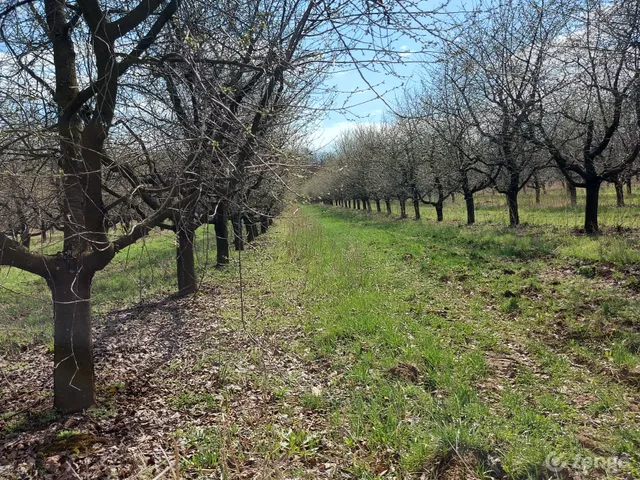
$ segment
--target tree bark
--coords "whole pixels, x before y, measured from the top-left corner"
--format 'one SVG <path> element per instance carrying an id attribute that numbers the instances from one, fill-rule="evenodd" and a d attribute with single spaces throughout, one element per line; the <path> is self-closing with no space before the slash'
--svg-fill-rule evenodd
<path id="1" fill-rule="evenodd" d="M 406 205 L 406 199 L 404 198 L 400 198 L 399 200 L 401 213 L 400 218 L 404 219 L 407 218 Z"/>
<path id="2" fill-rule="evenodd" d="M 356 199 L 356 206 L 357 210 L 360 210 L 361 208 L 361 204 L 360 199 Z"/>
<path id="3" fill-rule="evenodd" d="M 377 213 L 381 213 L 381 206 L 380 199 L 378 198 L 375 199 L 376 209 Z"/>
<path id="4" fill-rule="evenodd" d="M 453 204 L 457 203 L 456 202 L 455 192 L 452 192 L 451 195 L 451 199 Z"/>
<path id="5" fill-rule="evenodd" d="M 29 250 L 31 242 L 31 237 L 30 233 L 27 228 L 26 230 L 21 233 L 20 240 L 21 245 L 25 248 Z"/>
<path id="6" fill-rule="evenodd" d="M 387 215 L 391 215 L 392 212 L 391 207 L 391 202 L 389 198 L 385 198 L 385 202 L 386 210 Z"/>
<path id="7" fill-rule="evenodd" d="M 513 227 L 519 225 L 520 221 L 519 217 L 518 204 L 518 193 L 517 189 L 510 189 L 506 194 L 507 203 L 508 207 L 509 215 L 509 224 Z"/>
<path id="8" fill-rule="evenodd" d="M 472 192 L 465 192 L 464 197 L 466 205 L 467 219 L 467 224 L 470 225 L 475 223 L 475 210 L 474 197 Z"/>
<path id="9" fill-rule="evenodd" d="M 94 372 L 91 315 L 90 292 L 93 274 L 78 268 L 73 260 L 66 260 L 61 257 L 56 260 L 56 268 L 48 282 L 52 295 L 54 306 L 54 407 L 64 413 L 80 412 L 90 407 L 94 402 Z"/>
<path id="10" fill-rule="evenodd" d="M 441 202 L 435 202 L 434 204 L 435 210 L 436 208 L 437 220 L 438 222 L 442 222 L 443 220 L 443 203 Z"/>
<path id="11" fill-rule="evenodd" d="M 234 236 L 234 247 L 236 251 L 240 251 L 244 250 L 244 245 L 243 224 L 242 220 L 241 215 L 237 214 L 232 217 L 232 224 Z"/>
<path id="12" fill-rule="evenodd" d="M 534 179 L 535 199 L 535 203 L 540 205 L 541 201 L 541 185 L 537 175 L 534 175 Z"/>
<path id="13" fill-rule="evenodd" d="M 220 202 L 217 207 L 217 211 L 214 217 L 214 228 L 216 236 L 216 246 L 217 266 L 229 265 L 229 247 L 228 214 L 228 207 L 226 202 Z"/>
<path id="14" fill-rule="evenodd" d="M 261 234 L 265 234 L 267 232 L 269 225 L 269 218 L 266 214 L 261 214 L 260 217 L 260 222 Z"/>
<path id="15" fill-rule="evenodd" d="M 626 181 L 627 193 L 628 197 L 632 195 L 632 181 L 630 176 L 628 177 Z"/>
<path id="16" fill-rule="evenodd" d="M 616 179 L 614 183 L 615 186 L 616 196 L 617 207 L 623 207 L 625 206 L 624 197 L 624 186 L 622 181 Z"/>
<path id="17" fill-rule="evenodd" d="M 594 234 L 599 231 L 598 220 L 598 211 L 600 183 L 598 182 L 589 182 L 586 187 L 586 197 L 585 220 L 584 229 L 587 234 Z"/>
<path id="18" fill-rule="evenodd" d="M 178 296 L 183 296 L 194 293 L 197 289 L 197 281 L 195 271 L 194 241 L 195 235 L 194 231 L 190 226 L 184 225 L 177 231 L 178 240 L 178 244 L 176 252 L 177 266 L 178 292 Z"/>
<path id="19" fill-rule="evenodd" d="M 570 198 L 570 205 L 573 207 L 577 206 L 577 190 L 575 186 L 569 182 L 567 182 L 567 190 L 569 194 Z"/>
<path id="20" fill-rule="evenodd" d="M 414 210 L 415 220 L 419 220 L 421 218 L 420 211 L 420 206 L 419 202 L 420 202 L 419 198 L 416 193 L 415 195 L 414 193 L 413 200 L 413 204 Z"/>
<path id="21" fill-rule="evenodd" d="M 253 219 L 249 216 L 245 216 L 244 219 L 244 223 L 246 228 L 247 234 L 247 238 L 246 236 L 247 243 L 251 243 L 255 240 L 256 234 L 256 232 Z"/>

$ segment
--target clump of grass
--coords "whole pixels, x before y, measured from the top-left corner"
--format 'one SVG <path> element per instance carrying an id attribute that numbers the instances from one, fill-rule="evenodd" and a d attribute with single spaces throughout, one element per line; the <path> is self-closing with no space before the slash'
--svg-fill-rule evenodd
<path id="1" fill-rule="evenodd" d="M 222 457 L 221 450 L 221 438 L 220 433 L 217 429 L 211 428 L 204 428 L 198 427 L 184 431 L 180 430 L 175 433 L 176 438 L 183 443 L 187 449 L 195 449 L 194 453 L 183 461 L 183 467 L 189 469 L 215 469 L 221 466 Z"/>
<path id="2" fill-rule="evenodd" d="M 325 407 L 326 403 L 324 397 L 320 394 L 306 393 L 302 395 L 300 400 L 301 404 L 304 408 L 308 410 L 315 411 L 321 410 Z"/>
<path id="3" fill-rule="evenodd" d="M 204 391 L 184 391 L 170 398 L 169 402 L 172 407 L 177 410 L 187 410 L 196 407 L 203 408 L 209 410 L 215 411 L 219 409 L 219 403 L 215 396 L 212 393 Z"/>

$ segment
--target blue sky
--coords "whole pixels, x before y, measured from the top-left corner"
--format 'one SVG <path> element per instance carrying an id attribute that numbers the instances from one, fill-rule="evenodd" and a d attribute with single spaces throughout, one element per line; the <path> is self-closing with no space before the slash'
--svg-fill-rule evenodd
<path id="1" fill-rule="evenodd" d="M 317 132 L 312 135 L 312 148 L 316 150 L 331 150 L 333 142 L 341 133 L 352 128 L 357 124 L 380 123 L 384 114 L 389 112 L 389 105 L 393 105 L 397 97 L 401 95 L 405 86 L 413 84 L 419 80 L 421 66 L 416 61 L 423 55 L 415 53 L 421 48 L 413 40 L 400 38 L 396 43 L 398 51 L 402 51 L 401 58 L 405 62 L 387 66 L 387 70 L 392 69 L 394 73 L 386 72 L 384 68 L 376 67 L 376 71 L 351 68 L 347 68 L 335 74 L 327 83 L 329 90 L 339 92 L 333 108 L 320 124 Z"/>

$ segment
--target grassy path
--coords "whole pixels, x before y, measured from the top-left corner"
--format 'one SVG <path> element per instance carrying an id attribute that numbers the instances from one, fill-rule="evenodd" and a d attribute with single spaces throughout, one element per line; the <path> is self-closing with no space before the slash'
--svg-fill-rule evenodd
<path id="1" fill-rule="evenodd" d="M 324 362 L 335 375 L 323 399 L 336 443 L 350 451 L 350 471 L 357 476 L 390 470 L 400 474 L 431 472 L 446 477 L 446 470 L 472 469 L 476 476 L 505 474 L 513 478 L 542 478 L 550 473 L 544 466 L 549 454 L 574 464 L 576 457 L 590 479 L 599 474 L 591 459 L 631 454 L 640 447 L 637 365 L 638 298 L 629 279 L 609 264 L 614 273 L 593 276 L 580 259 L 557 254 L 572 247 L 558 235 L 518 236 L 518 232 L 498 231 L 484 227 L 470 229 L 405 222 L 338 210 L 307 207 L 283 224 L 279 233 L 278 257 L 267 263 L 262 274 L 273 287 L 269 323 L 283 311 L 285 323 L 293 317 L 308 334 L 306 356 Z M 628 463 L 625 468 L 635 470 L 637 464 Z"/>

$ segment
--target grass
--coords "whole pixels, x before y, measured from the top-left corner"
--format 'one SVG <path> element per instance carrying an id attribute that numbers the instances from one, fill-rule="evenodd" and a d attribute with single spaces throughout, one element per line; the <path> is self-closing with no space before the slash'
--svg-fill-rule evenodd
<path id="1" fill-rule="evenodd" d="M 172 294 L 178 290 L 175 269 L 175 243 L 173 235 L 168 232 L 154 232 L 151 236 L 129 247 L 118 254 L 106 269 L 97 273 L 93 282 L 92 293 L 93 311 L 98 314 L 125 307 L 142 301 Z M 2 267 L 0 273 L 0 352 L 17 351 L 31 344 L 46 343 L 52 348 L 52 306 L 50 294 L 45 281 L 36 275 L 15 269 Z M 212 227 L 204 226 L 197 231 L 195 248 L 198 264 L 198 273 L 201 282 L 212 274 L 215 260 L 211 252 L 215 252 L 215 235 Z M 54 237 L 45 247 L 54 252 L 58 238 Z M 42 250 L 39 241 L 33 241 L 32 251 Z"/>
<path id="2" fill-rule="evenodd" d="M 636 252 L 610 253 L 607 246 L 611 237 L 580 238 L 559 229 L 543 229 L 535 226 L 512 230 L 487 224 L 461 228 L 453 223 L 411 222 L 341 209 L 305 206 L 293 219 L 287 219 L 277 238 L 276 259 L 262 266 L 279 302 L 271 307 L 284 312 L 296 306 L 306 313 L 295 318 L 306 331 L 312 358 L 325 360 L 331 369 L 344 372 L 340 387 L 349 393 L 344 403 L 328 408 L 328 416 L 334 415 L 347 449 L 366 443 L 368 451 L 353 470 L 374 475 L 380 464 L 395 464 L 406 474 L 428 471 L 437 461 L 465 451 L 476 452 L 480 471 L 497 455 L 502 469 L 512 478 L 538 478 L 548 472 L 544 466 L 547 455 L 561 452 L 565 457 L 632 454 L 640 447 L 631 431 L 639 426 L 631 407 L 637 400 L 636 374 L 640 360 L 637 349 L 640 302 L 623 270 Z M 420 375 L 415 382 L 389 373 L 398 364 L 414 365 Z M 586 254 L 582 247 L 593 242 L 597 245 Z M 311 400 L 305 395 L 301 404 L 307 408 Z M 624 236 L 617 242 L 633 242 Z"/>
<path id="3" fill-rule="evenodd" d="M 457 478 L 488 478 L 500 471 L 515 479 L 537 479 L 552 476 L 544 464 L 551 454 L 570 460 L 631 456 L 610 478 L 639 475 L 640 464 L 634 455 L 640 448 L 637 410 L 640 398 L 640 291 L 636 273 L 640 267 L 640 251 L 637 234 L 639 206 L 615 209 L 609 189 L 603 193 L 602 224 L 612 228 L 607 235 L 588 237 L 574 233 L 581 220 L 579 210 L 560 206 L 561 193 L 550 192 L 537 207 L 526 194 L 521 200 L 523 226 L 514 230 L 505 226 L 506 213 L 501 199 L 487 195 L 478 197 L 478 225 L 466 227 L 461 202 L 445 207 L 445 223 L 427 219 L 419 222 L 343 209 L 304 205 L 288 211 L 280 220 L 263 248 L 247 251 L 243 260 L 247 326 L 253 334 L 276 338 L 278 331 L 302 330 L 302 338 L 277 345 L 309 365 L 321 365 L 322 388 L 298 387 L 303 381 L 295 371 L 260 373 L 262 360 L 260 349 L 242 352 L 248 364 L 257 366 L 247 378 L 272 399 L 253 455 L 312 467 L 327 458 L 338 458 L 343 474 L 353 478 L 375 478 L 384 473 L 396 477 L 450 478 L 462 459 L 467 473 Z M 94 302 L 98 313 L 175 290 L 173 237 L 160 234 L 120 255 L 95 281 Z M 0 291 L 2 328 L 13 322 L 1 343 L 7 351 L 29 342 L 49 343 L 51 334 L 47 300 L 40 282 L 27 274 L 2 269 L 2 285 L 23 295 Z M 241 439 L 248 433 L 233 424 L 229 427 L 207 426 L 176 432 L 175 437 L 186 452 L 181 467 L 190 471 L 221 472 L 239 461 L 228 458 L 242 451 Z M 177 411 L 229 412 L 231 403 L 196 385 L 192 390 L 177 391 L 168 404 Z M 205 260 L 208 232 L 199 232 L 200 273 L 208 282 L 222 283 L 237 279 L 234 267 L 228 272 L 215 272 Z M 202 350 L 202 362 L 192 369 L 203 369 L 216 352 Z M 24 427 L 19 422 L 10 426 L 15 432 Z M 222 383 L 230 382 L 230 373 L 224 373 Z M 588 479 L 601 474 L 591 468 Z M 179 363 L 165 368 L 181 371 Z"/>

